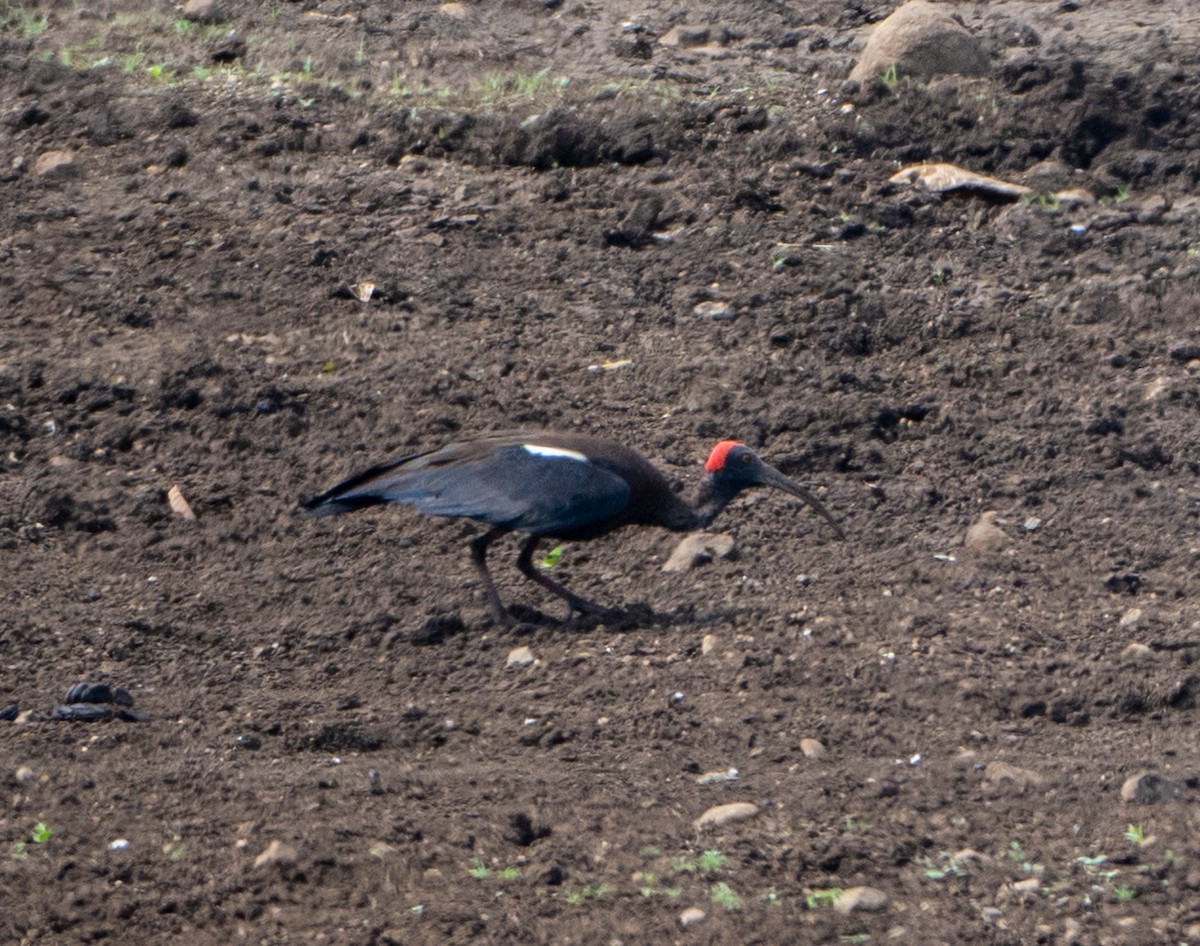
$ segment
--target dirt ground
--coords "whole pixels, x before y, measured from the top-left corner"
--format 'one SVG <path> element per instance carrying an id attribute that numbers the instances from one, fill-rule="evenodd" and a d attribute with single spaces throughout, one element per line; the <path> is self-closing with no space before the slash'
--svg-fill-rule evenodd
<path id="1" fill-rule="evenodd" d="M 170 3 L 7 4 L 0 14 L 0 591 L 0 737 L 0 941 L 7 943 L 1083 943 L 1200 943 L 1200 757 L 1196 743 L 1200 354 L 1200 17 L 1189 0 L 958 3 L 954 8 L 989 51 L 988 77 L 848 84 L 847 73 L 890 2 L 609 2 L 233 4 L 224 23 L 192 22 Z M 465 545 L 477 526 L 388 508 L 311 521 L 297 504 L 368 464 L 474 432 L 517 427 L 598 431 L 640 448 L 689 491 L 714 441 L 736 437 L 818 492 L 849 533 L 844 542 L 799 503 L 778 494 L 744 496 L 719 521 L 739 553 L 678 575 L 660 570 L 678 537 L 644 529 L 567 547 L 553 574 L 584 595 L 629 608 L 627 622 L 574 618 L 513 570 L 514 541 L 494 548 L 495 573 L 522 624 L 494 628 Z M 1015 203 L 886 184 L 902 166 L 940 160 L 1034 188 Z M 139 720 L 56 721 L 52 711 L 80 681 L 127 689 Z M 749 819 L 697 827 L 707 809 L 736 801 L 757 807 Z"/>

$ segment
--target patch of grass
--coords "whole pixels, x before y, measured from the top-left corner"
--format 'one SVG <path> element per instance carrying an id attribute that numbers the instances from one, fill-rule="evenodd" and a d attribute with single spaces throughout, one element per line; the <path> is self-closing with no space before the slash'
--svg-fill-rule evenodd
<path id="1" fill-rule="evenodd" d="M 47 14 L 39 14 L 25 9 L 23 5 L 8 3 L 0 15 L 0 32 L 10 32 L 19 34 L 27 38 L 33 38 L 41 36 L 46 33 L 49 25 L 49 19 Z"/>
<path id="2" fill-rule="evenodd" d="M 712 902 L 730 912 L 734 912 L 740 910 L 742 906 L 742 900 L 725 881 L 719 881 L 710 887 L 710 898 Z"/>
<path id="3" fill-rule="evenodd" d="M 565 897 L 567 903 L 573 905 L 578 905 L 588 900 L 597 900 L 603 898 L 612 891 L 608 884 L 590 885 L 568 892 Z"/>
<path id="4" fill-rule="evenodd" d="M 880 77 L 881 82 L 890 90 L 894 90 L 899 82 L 899 76 L 897 64 L 893 63 L 886 67 Z"/>
<path id="5" fill-rule="evenodd" d="M 34 827 L 31 833 L 31 840 L 37 844 L 43 844 L 49 841 L 53 834 L 52 830 L 43 822 L 38 822 Z"/>
<path id="6" fill-rule="evenodd" d="M 1134 888 L 1124 885 L 1118 885 L 1113 888 L 1113 892 L 1115 899 L 1119 902 L 1130 902 L 1138 896 L 1138 890 Z"/>
<path id="7" fill-rule="evenodd" d="M 498 870 L 493 870 L 480 858 L 476 857 L 471 860 L 467 873 L 472 877 L 479 880 L 492 879 L 503 881 L 509 881 L 517 879 L 522 875 L 519 867 L 513 866 L 504 867 Z"/>
<path id="8" fill-rule="evenodd" d="M 1140 845 L 1144 843 L 1146 839 L 1146 835 L 1144 827 L 1140 825 L 1129 824 L 1124 834 L 1124 839 L 1134 844 Z"/>
<path id="9" fill-rule="evenodd" d="M 809 910 L 816 910 L 834 905 L 843 892 L 841 888 L 828 888 L 809 891 L 805 896 L 805 907 Z"/>
<path id="10" fill-rule="evenodd" d="M 29 857 L 26 843 L 22 841 L 15 841 L 10 847 L 10 856 L 13 860 L 20 861 L 27 861 Z"/>

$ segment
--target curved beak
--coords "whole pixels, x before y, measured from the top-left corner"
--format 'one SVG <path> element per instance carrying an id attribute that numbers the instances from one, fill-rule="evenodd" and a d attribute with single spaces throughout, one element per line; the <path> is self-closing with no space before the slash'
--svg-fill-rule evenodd
<path id="1" fill-rule="evenodd" d="M 844 539 L 845 535 L 844 531 L 823 504 L 810 492 L 791 479 L 772 467 L 764 463 L 761 467 L 761 472 L 758 479 L 758 484 L 775 488 L 801 499 L 823 518 L 827 521 L 839 538 Z"/>

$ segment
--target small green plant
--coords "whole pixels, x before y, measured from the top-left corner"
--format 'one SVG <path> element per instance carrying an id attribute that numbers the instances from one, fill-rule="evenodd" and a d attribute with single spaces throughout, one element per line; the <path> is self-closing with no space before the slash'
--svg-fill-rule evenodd
<path id="1" fill-rule="evenodd" d="M 0 32 L 12 32 L 19 33 L 28 38 L 32 38 L 43 35 L 48 30 L 48 14 L 38 15 L 27 10 L 21 5 L 8 3 L 0 17 Z"/>
<path id="2" fill-rule="evenodd" d="M 510 866 L 494 871 L 481 859 L 477 857 L 471 860 L 468 872 L 471 877 L 481 880 L 488 879 L 493 879 L 505 881 L 517 880 L 521 875 L 520 867 Z"/>
<path id="3" fill-rule="evenodd" d="M 34 827 L 31 833 L 31 840 L 37 844 L 43 844 L 49 841 L 53 835 L 52 830 L 43 822 L 38 822 Z"/>
<path id="4" fill-rule="evenodd" d="M 27 861 L 29 856 L 25 842 L 21 841 L 15 841 L 10 848 L 10 857 L 15 860 L 20 861 Z"/>
<path id="5" fill-rule="evenodd" d="M 577 905 L 587 900 L 596 900 L 604 897 L 612 891 L 608 884 L 599 884 L 597 885 L 589 885 L 579 889 L 568 892 L 565 898 L 567 902 L 572 905 Z"/>
<path id="6" fill-rule="evenodd" d="M 552 569 L 561 559 L 565 550 L 561 545 L 553 548 L 541 559 L 540 564 L 543 569 Z"/>
<path id="7" fill-rule="evenodd" d="M 170 77 L 170 71 L 164 63 L 155 63 L 147 68 L 147 73 L 150 78 L 157 80 L 166 79 Z"/>
<path id="8" fill-rule="evenodd" d="M 948 877 L 962 877 L 967 875 L 966 869 L 947 852 L 941 852 L 939 856 L 941 863 L 935 862 L 930 856 L 923 857 L 920 862 L 925 869 L 925 876 L 932 880 L 942 880 Z"/>
<path id="9" fill-rule="evenodd" d="M 809 910 L 816 910 L 834 905 L 843 892 L 841 888 L 814 889 L 805 894 L 805 907 Z"/>
<path id="10" fill-rule="evenodd" d="M 715 873 L 723 869 L 726 865 L 728 861 L 727 857 L 717 850 L 705 850 L 697 860 L 697 865 L 700 871 L 704 873 Z"/>
<path id="11" fill-rule="evenodd" d="M 894 90 L 899 83 L 899 77 L 897 64 L 893 63 L 886 67 L 880 77 L 883 84 L 890 90 Z"/>
<path id="12" fill-rule="evenodd" d="M 721 881 L 714 884 L 710 889 L 710 898 L 712 902 L 730 912 L 740 911 L 742 904 L 741 899 L 726 882 Z"/>
<path id="13" fill-rule="evenodd" d="M 1139 895 L 1137 889 L 1124 885 L 1118 885 L 1113 888 L 1113 892 L 1114 896 L 1118 902 L 1128 902 L 1136 898 Z"/>
<path id="14" fill-rule="evenodd" d="M 1146 839 L 1146 835 L 1144 827 L 1140 825 L 1129 824 L 1124 834 L 1124 838 L 1131 843 L 1139 845 L 1143 844 Z"/>
<path id="15" fill-rule="evenodd" d="M 931 285 L 938 287 L 943 287 L 947 285 L 949 281 L 949 276 L 946 270 L 940 267 L 934 269 L 931 275 L 930 280 Z"/>

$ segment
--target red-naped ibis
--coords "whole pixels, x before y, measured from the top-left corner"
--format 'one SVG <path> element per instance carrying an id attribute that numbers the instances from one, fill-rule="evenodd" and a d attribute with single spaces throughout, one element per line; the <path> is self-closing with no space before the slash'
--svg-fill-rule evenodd
<path id="1" fill-rule="evenodd" d="M 510 621 L 485 562 L 488 547 L 511 530 L 527 534 L 516 563 L 523 575 L 565 600 L 573 611 L 606 614 L 609 610 L 578 596 L 538 571 L 532 558 L 541 539 L 590 540 L 629 525 L 656 526 L 679 532 L 705 529 L 742 490 L 755 486 L 770 486 L 802 499 L 829 523 L 840 538 L 845 534 L 829 512 L 810 492 L 766 463 L 750 448 L 731 439 L 718 443 L 710 453 L 694 504 L 689 505 L 674 492 L 662 474 L 640 453 L 613 440 L 584 433 L 519 432 L 489 434 L 379 464 L 358 474 L 303 504 L 310 513 L 317 516 L 343 513 L 382 503 L 404 503 L 427 515 L 473 518 L 493 526 L 469 543 L 473 561 L 485 585 L 491 615 L 498 625 Z"/>

